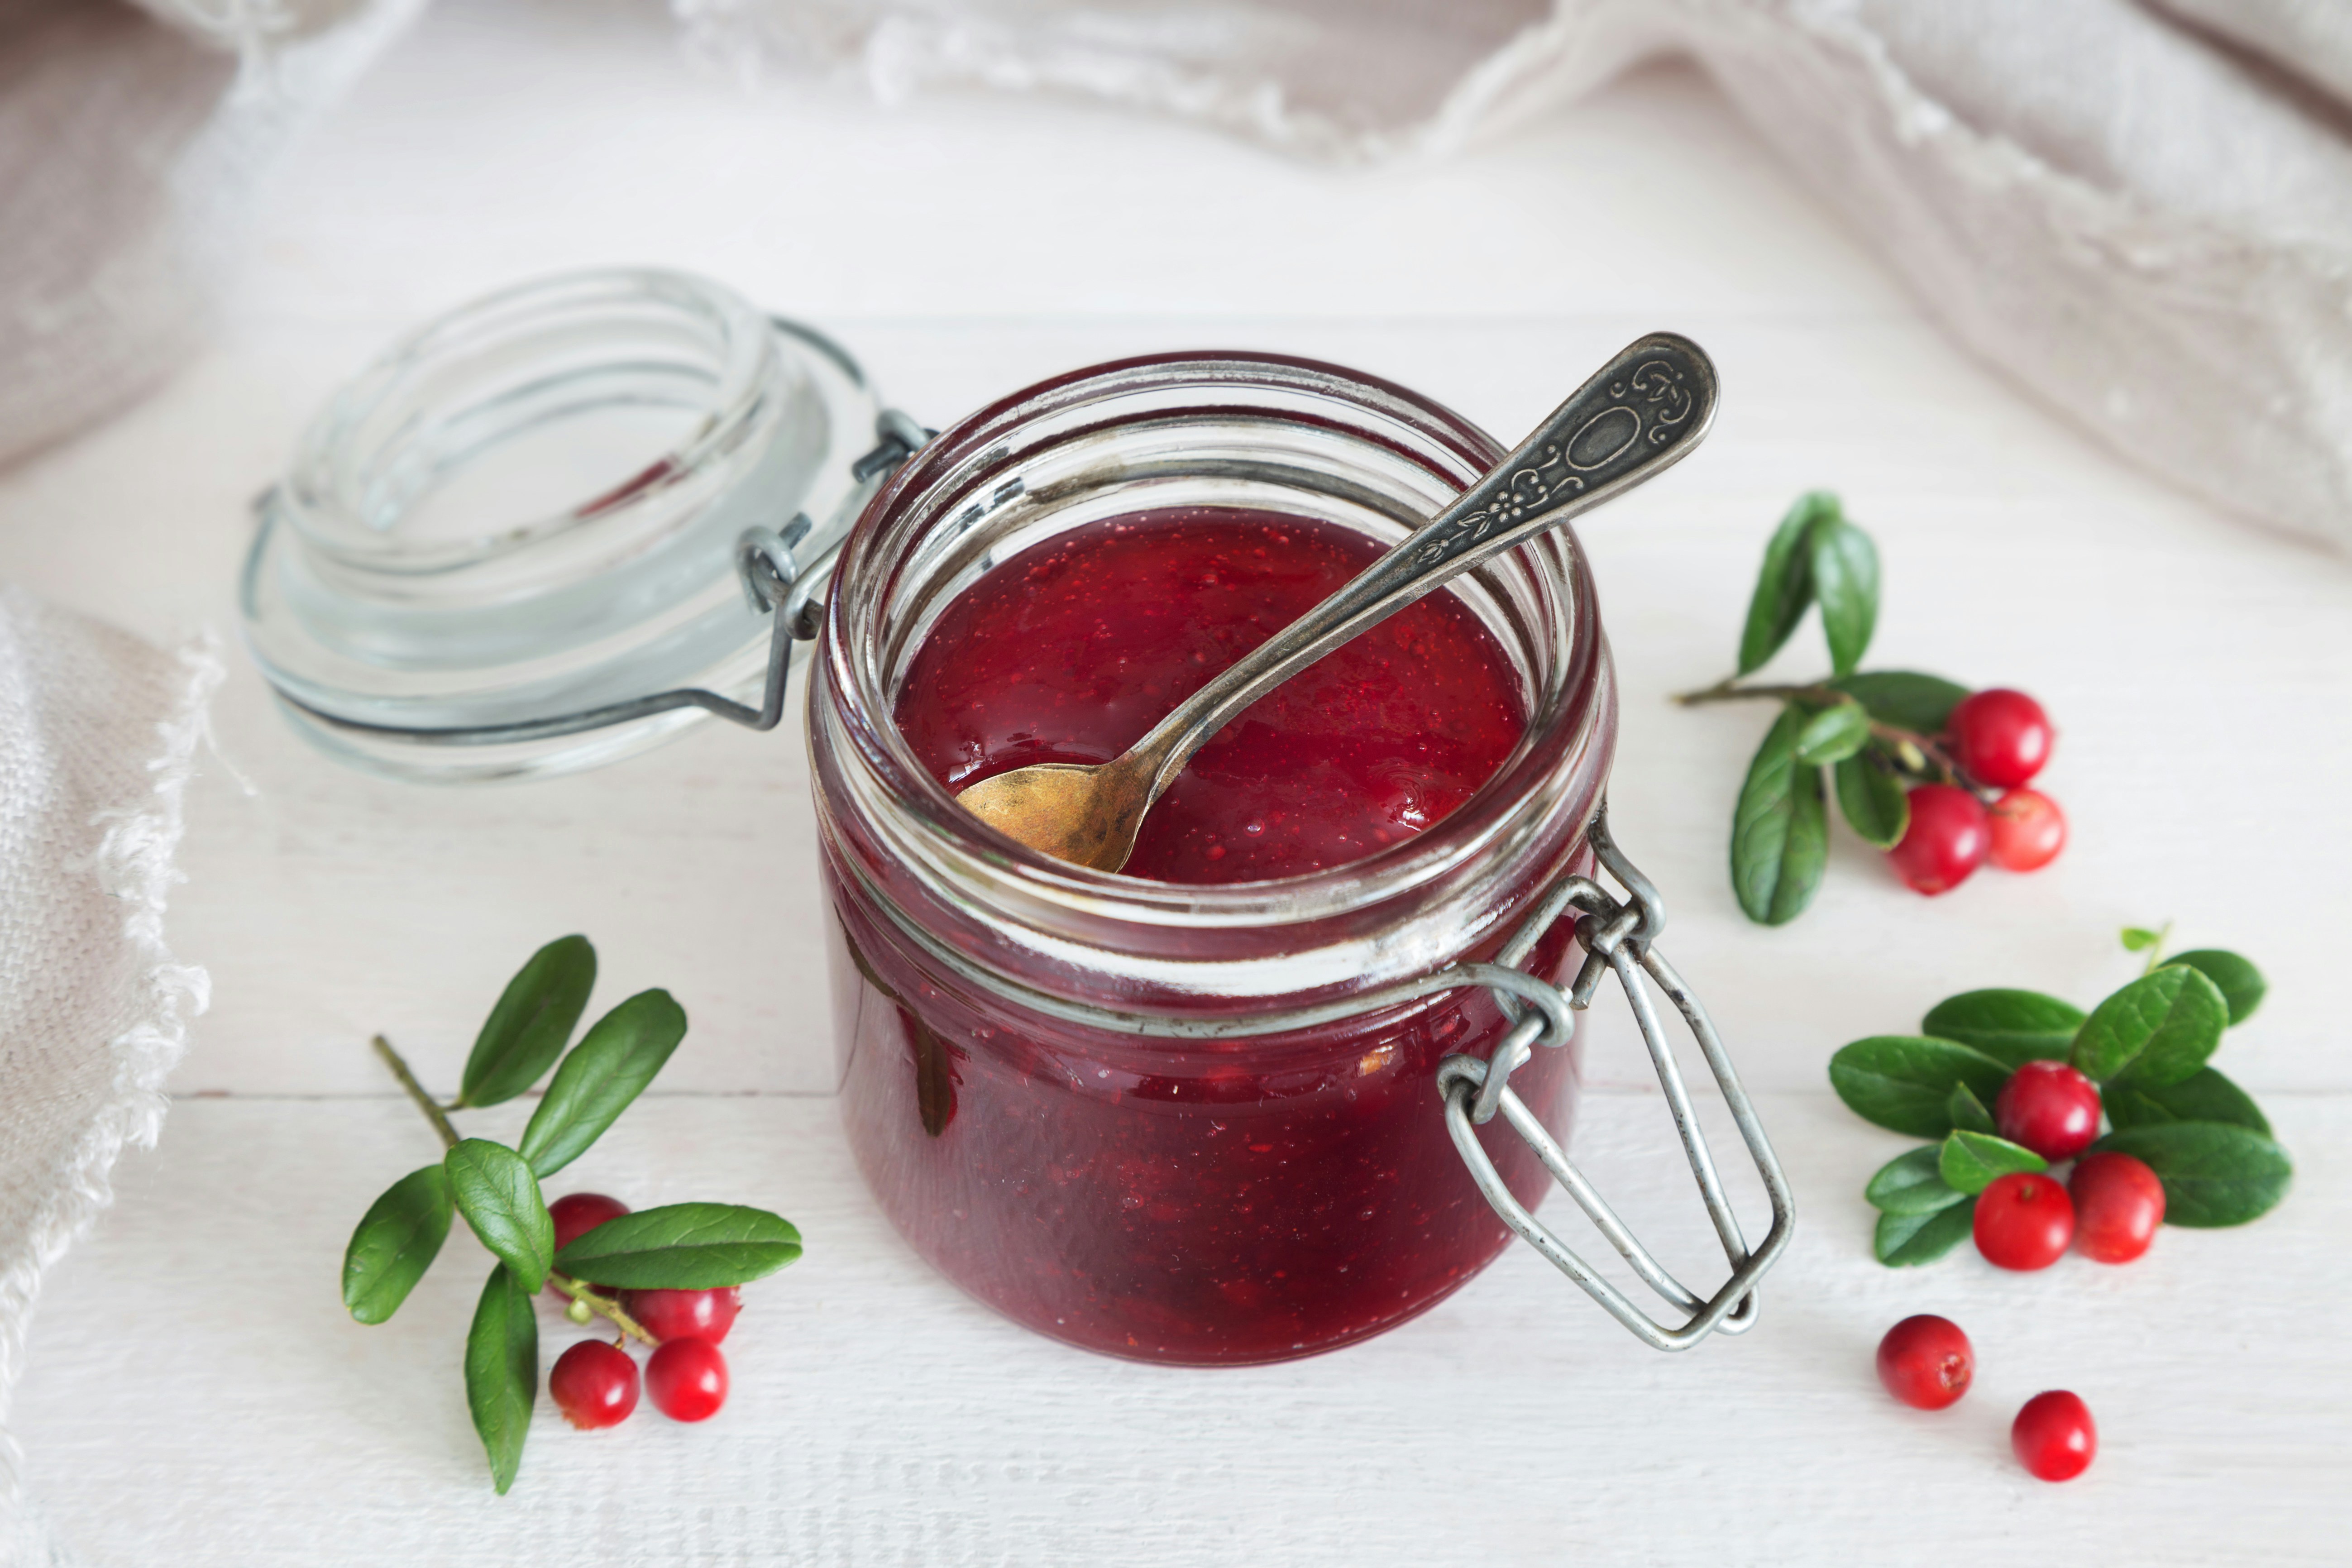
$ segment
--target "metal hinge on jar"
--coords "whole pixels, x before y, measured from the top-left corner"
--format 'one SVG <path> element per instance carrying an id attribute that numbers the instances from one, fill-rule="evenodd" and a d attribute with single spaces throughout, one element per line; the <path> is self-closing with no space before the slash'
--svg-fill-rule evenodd
<path id="1" fill-rule="evenodd" d="M 1483 1195 L 1508 1226 L 1643 1342 L 1660 1350 L 1685 1350 L 1713 1332 L 1741 1333 L 1757 1321 L 1757 1282 L 1784 1249 L 1793 1228 L 1793 1202 L 1787 1180 L 1715 1029 L 1695 994 L 1653 945 L 1665 917 L 1659 893 L 1622 852 L 1609 831 L 1605 802 L 1588 832 L 1601 864 L 1627 891 L 1622 901 L 1589 877 L 1570 876 L 1556 885 L 1490 964 L 1465 964 L 1444 973 L 1490 989 L 1513 1025 L 1486 1060 L 1458 1054 L 1443 1059 L 1436 1075 L 1450 1135 Z M 1563 1046 L 1573 1033 L 1572 1012 L 1585 1009 L 1604 976 L 1615 973 L 1654 1063 L 1685 1155 L 1731 1268 L 1729 1278 L 1707 1299 L 1685 1287 L 1635 1237 L 1507 1084 L 1538 1045 Z M 1599 1273 L 1513 1196 L 1474 1130 L 1499 1114 L 1645 1284 L 1685 1316 L 1676 1324 L 1654 1319 Z M 1750 1249 L 1729 1204 L 1673 1049 L 1665 1037 L 1644 975 L 1675 1005 L 1698 1045 L 1766 1190 L 1773 1219 L 1763 1242 Z M 1545 932 L 1571 909 L 1580 911 L 1575 932 L 1587 955 L 1575 984 L 1565 994 L 1517 968 Z"/>

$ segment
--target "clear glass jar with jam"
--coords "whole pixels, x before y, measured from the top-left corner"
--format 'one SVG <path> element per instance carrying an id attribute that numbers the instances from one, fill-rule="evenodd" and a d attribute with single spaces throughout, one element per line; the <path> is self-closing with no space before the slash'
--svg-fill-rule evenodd
<path id="1" fill-rule="evenodd" d="M 833 930 L 832 1002 L 848 1143 L 892 1224 L 946 1276 L 1013 1321 L 1088 1350 L 1186 1365 L 1270 1362 L 1339 1346 L 1405 1321 L 1466 1282 L 1518 1232 L 1648 1342 L 1671 1349 L 1754 1321 L 1754 1283 L 1787 1239 L 1787 1188 L 1705 1016 L 1655 952 L 1656 897 L 1606 837 L 1603 795 L 1616 734 L 1615 690 L 1589 567 L 1565 526 L 1497 555 L 1253 708 L 1198 756 L 1123 875 L 1070 867 L 1000 837 L 954 804 L 952 790 L 992 769 L 1052 757 L 1100 761 L 1232 657 L 1430 520 L 1506 454 L 1477 427 L 1406 390 L 1326 364 L 1247 354 L 1156 356 L 1073 373 L 987 406 L 933 437 L 877 405 L 845 353 L 695 279 L 635 272 L 549 279 L 469 307 L 404 342 L 331 405 L 263 512 L 245 584 L 248 641 L 298 723 L 344 760 L 411 777 L 476 779 L 605 762 L 709 714 L 773 725 L 794 641 L 814 636 L 806 717 Z M 1630 992 L 1732 1270 L 1703 1301 L 1634 1242 L 1564 1154 L 1577 1089 L 1576 1013 L 1612 969 Z M 1657 984 L 1687 1018 L 1773 1197 L 1772 1230 L 1750 1247 L 1723 1197 L 1645 986 Z M 491 453 L 530 472 L 530 448 L 650 405 L 667 411 L 668 435 L 569 495 L 543 475 L 520 515 L 470 472 Z M 1557 1180 L 1682 1321 L 1651 1320 L 1529 1212 Z M 1626 892 L 1594 881 L 1597 854 Z"/>

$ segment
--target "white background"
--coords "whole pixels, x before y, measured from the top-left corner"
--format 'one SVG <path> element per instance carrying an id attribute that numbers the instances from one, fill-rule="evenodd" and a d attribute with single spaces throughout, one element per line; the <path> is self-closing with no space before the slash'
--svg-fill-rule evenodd
<path id="1" fill-rule="evenodd" d="M 215 759 L 194 790 L 170 941 L 215 980 L 160 1150 L 125 1158 L 117 1207 L 45 1291 L 11 1424 L 52 1523 L 92 1563 L 1942 1562 L 1986 1547 L 2098 1562 L 2341 1561 L 2352 1354 L 2337 1334 L 2352 1085 L 2336 999 L 2352 879 L 2352 571 L 2143 479 L 1957 349 L 1691 72 L 1662 67 L 1443 165 L 1332 173 L 1193 130 L 1066 103 L 951 97 L 885 110 L 853 89 L 784 81 L 751 94 L 688 68 L 656 6 L 449 0 L 385 60 L 288 170 L 213 353 L 117 424 L 0 478 L 0 573 L 162 641 L 213 629 L 231 643 Z M 321 397 L 394 332 L 493 285 L 598 261 L 683 265 L 827 328 L 862 357 L 888 397 L 934 425 L 1048 373 L 1152 349 L 1241 346 L 1333 358 L 1428 392 L 1511 440 L 1628 338 L 1665 326 L 1706 344 L 1726 382 L 1717 433 L 1690 463 L 1584 524 L 1625 696 L 1612 817 L 1671 902 L 1669 950 L 1715 1009 L 1795 1180 L 1802 1224 L 1754 1334 L 1671 1359 L 1643 1351 L 1532 1255 L 1514 1255 L 1428 1317 L 1359 1349 L 1287 1367 L 1210 1374 L 1130 1367 L 1049 1345 L 992 1318 L 914 1261 L 865 1197 L 835 1129 L 801 742 L 715 727 L 609 772 L 531 786 L 440 792 L 371 781 L 320 760 L 282 727 L 233 642 L 245 511 Z M 658 983 L 686 1002 L 695 1028 L 652 1097 L 573 1172 L 638 1204 L 710 1195 L 780 1208 L 809 1235 L 807 1259 L 749 1294 L 729 1409 L 698 1429 L 645 1413 L 615 1434 L 573 1435 L 543 1408 L 514 1494 L 492 1498 L 465 1416 L 457 1360 L 481 1259 L 464 1236 L 393 1325 L 360 1330 L 334 1300 L 342 1239 L 374 1192 L 433 1148 L 364 1046 L 382 1028 L 445 1088 L 497 987 L 541 941 L 576 929 L 597 941 L 606 1001 Z M 2285 1206 L 2242 1232 L 2167 1231 L 2145 1263 L 2004 1278 L 1966 1252 L 1919 1273 L 1872 1264 L 1862 1181 L 1903 1143 L 1853 1120 L 1823 1089 L 1828 1052 L 1979 984 L 2032 984 L 2090 1003 L 2131 974 L 2115 930 L 2171 918 L 2184 944 L 2242 947 L 2273 975 L 2273 998 L 2220 1060 L 2269 1109 L 2300 1173 Z M 1846 838 L 1813 910 L 1770 932 L 1738 916 L 1723 867 L 1731 800 L 1766 711 L 1673 709 L 1664 696 L 1725 674 L 1764 534 L 1796 493 L 1833 487 L 1878 541 L 1887 581 L 1874 662 L 2034 690 L 2062 729 L 2048 774 L 2076 836 L 2053 868 L 1917 900 Z M 1580 1157 L 1697 1272 L 1705 1244 L 1646 1068 L 1614 1016 L 1598 1030 Z M 1979 1388 L 1938 1417 L 1896 1408 L 1871 1379 L 1877 1334 L 1914 1310 L 1946 1311 L 1976 1336 Z M 2063 1489 L 2031 1482 L 2006 1456 L 2008 1415 L 2045 1386 L 2075 1387 L 2102 1419 L 2100 1463 Z M 1810 626 L 1775 668 L 1809 675 L 1823 662 Z"/>

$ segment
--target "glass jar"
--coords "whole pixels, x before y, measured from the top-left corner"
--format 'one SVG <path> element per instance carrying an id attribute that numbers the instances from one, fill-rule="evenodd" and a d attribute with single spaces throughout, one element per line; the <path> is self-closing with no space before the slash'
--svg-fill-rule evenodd
<path id="1" fill-rule="evenodd" d="M 993 833 L 956 805 L 902 739 L 891 717 L 903 675 L 937 611 L 1000 563 L 1060 531 L 1147 508 L 1213 505 L 1308 515 L 1393 545 L 1504 456 L 1475 426 L 1410 393 L 1323 364 L 1237 355 L 1139 359 L 1047 382 L 975 415 L 917 453 L 866 512 L 845 550 L 813 680 L 808 719 L 826 873 L 835 912 L 834 1009 L 851 1145 L 887 1213 L 921 1254 L 979 1299 L 1037 1331 L 1098 1352 L 1178 1363 L 1247 1363 L 1314 1352 L 1371 1334 L 1429 1308 L 1488 1263 L 1510 1237 L 1453 1149 L 1431 1085 L 1441 1058 L 1489 1052 L 1509 1023 L 1485 990 L 1458 990 L 1317 1026 L 1265 1032 L 1257 1020 L 1358 996 L 1458 961 L 1486 959 L 1561 875 L 1590 863 L 1582 831 L 1598 804 L 1615 735 L 1614 690 L 1589 575 L 1572 532 L 1557 529 L 1454 584 L 1512 661 L 1528 721 L 1519 744 L 1486 788 L 1437 826 L 1370 858 L 1286 880 L 1211 887 L 1168 885 L 1069 867 Z M 1574 1047 L 1537 1056 L 1510 1083 L 1558 1138 L 1576 1097 Z M 1515 1195 L 1530 1205 L 1549 1178 L 1525 1144 L 1490 1125 L 1488 1151 Z M 1570 921 L 1540 941 L 1528 969 L 1557 981 L 1570 960 Z"/>
<path id="2" fill-rule="evenodd" d="M 1786 1245 L 1794 1217 L 1785 1180 L 1704 1010 L 1655 950 L 1661 901 L 1610 837 L 1602 795 L 1615 735 L 1615 690 L 1585 558 L 1564 527 L 1497 555 L 1444 588 L 1490 630 L 1516 674 L 1528 721 L 1497 775 L 1437 826 L 1366 859 L 1283 881 L 1188 887 L 1092 872 L 1038 857 L 963 813 L 916 759 L 892 719 L 899 684 L 946 605 L 1012 556 L 1062 531 L 1129 511 L 1201 505 L 1303 514 L 1389 544 L 1421 528 L 1505 456 L 1484 432 L 1408 391 L 1325 364 L 1244 354 L 1158 356 L 1076 372 L 991 405 L 936 438 L 877 400 L 843 349 L 699 278 L 621 269 L 531 281 L 461 308 L 397 343 L 331 400 L 262 500 L 241 587 L 247 644 L 298 729 L 341 762 L 410 780 L 465 781 L 541 775 L 620 759 L 713 715 L 766 730 L 782 716 L 793 650 L 818 638 L 806 710 L 834 951 L 831 980 L 848 1142 L 893 1223 L 951 1279 L 1020 1322 L 1083 1347 L 1161 1363 L 1232 1363 L 1299 1356 L 1377 1332 L 1441 1300 L 1518 1234 L 1643 1342 L 1671 1351 L 1755 1321 L 1755 1284 Z M 1731 1273 L 1703 1300 L 1638 1243 L 1568 1159 L 1579 1012 L 1612 971 L 1626 994 Z M 1696 344 L 1656 333 L 1628 347 L 1576 395 L 1580 435 L 1524 450 L 1507 491 L 1606 500 L 1613 453 L 1694 447 L 1713 407 L 1714 372 Z M 1654 986 L 1686 1021 L 1772 1202 L 1771 1230 L 1750 1248 L 1724 1193 L 1651 994 Z M 1529 1212 L 1556 1181 L 1679 1321 L 1652 1318 Z M 1507 501 L 1439 529 L 1475 541 Z"/>

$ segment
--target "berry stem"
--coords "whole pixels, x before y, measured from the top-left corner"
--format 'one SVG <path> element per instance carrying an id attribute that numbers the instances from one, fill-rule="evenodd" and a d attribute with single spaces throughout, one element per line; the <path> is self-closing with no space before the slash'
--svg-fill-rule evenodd
<path id="1" fill-rule="evenodd" d="M 373 1036 L 373 1046 L 391 1071 L 436 1131 L 446 1147 L 453 1147 L 461 1140 L 443 1110 L 425 1090 L 404 1060 L 383 1035 Z"/>
<path id="2" fill-rule="evenodd" d="M 614 1300 L 598 1294 L 588 1287 L 559 1272 L 551 1271 L 547 1277 L 550 1283 L 576 1301 L 611 1321 L 623 1333 L 650 1346 L 657 1346 L 661 1342 L 640 1325 Z"/>
<path id="3" fill-rule="evenodd" d="M 1887 746 L 1910 772 L 1933 771 L 1939 781 L 1969 791 L 1989 805 L 1995 793 L 1967 775 L 1936 738 L 1874 720 L 1870 722 L 1871 737 Z M 1739 686 L 1732 676 L 1712 687 L 1675 694 L 1671 700 L 1680 706 L 1694 706 L 1741 700 L 1801 700 L 1829 706 L 1853 700 L 1850 696 L 1823 684 Z M 1915 757 L 1924 763 L 1924 767 L 1912 765 Z"/>

